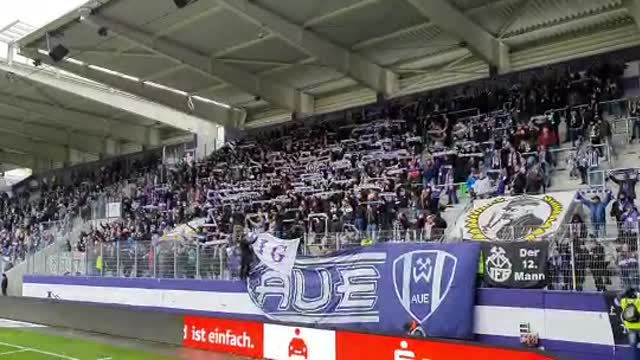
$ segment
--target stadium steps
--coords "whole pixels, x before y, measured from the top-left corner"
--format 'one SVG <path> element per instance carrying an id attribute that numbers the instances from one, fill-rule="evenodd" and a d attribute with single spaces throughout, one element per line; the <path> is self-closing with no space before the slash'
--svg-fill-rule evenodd
<path id="1" fill-rule="evenodd" d="M 48 259 L 51 255 L 59 253 L 62 246 L 65 246 L 67 239 L 78 239 L 81 232 L 88 229 L 90 223 L 75 222 L 71 232 L 65 235 L 61 235 L 56 238 L 55 242 L 32 254 L 29 254 L 25 260 L 17 264 L 6 272 L 8 279 L 8 294 L 11 296 L 22 296 L 22 280 L 24 275 L 29 274 L 45 274 L 54 275 L 48 273 L 47 264 Z"/>

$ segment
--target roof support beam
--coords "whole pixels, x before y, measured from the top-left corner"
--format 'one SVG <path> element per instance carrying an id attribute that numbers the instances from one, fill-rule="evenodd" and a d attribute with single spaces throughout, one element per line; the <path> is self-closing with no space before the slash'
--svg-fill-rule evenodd
<path id="1" fill-rule="evenodd" d="M 29 49 L 21 49 L 21 53 L 33 59 L 38 58 L 44 63 L 93 80 L 114 88 L 153 102 L 155 106 L 164 109 L 171 109 L 173 114 L 172 126 L 191 132 L 197 132 L 203 128 L 208 128 L 219 124 L 236 128 L 243 126 L 246 115 L 243 111 L 230 108 L 225 108 L 215 104 L 202 102 L 194 99 L 194 107 L 190 108 L 188 104 L 188 97 L 157 88 L 101 71 L 94 68 L 66 61 L 55 63 L 49 58 L 41 56 L 36 51 Z M 143 144 L 147 144 L 139 141 L 134 141 Z M 188 121 L 182 119 L 192 119 Z"/>
<path id="2" fill-rule="evenodd" d="M 20 113 L 24 113 L 31 122 L 43 124 L 47 125 L 55 122 L 57 126 L 73 129 L 106 137 L 112 137 L 142 144 L 147 144 L 146 127 L 141 126 L 124 124 L 116 121 L 110 121 L 104 118 L 91 114 L 69 109 L 64 109 L 45 103 L 15 96 L 8 94 L 0 93 L 0 108 L 6 108 Z"/>
<path id="3" fill-rule="evenodd" d="M 466 42 L 468 48 L 477 56 L 484 60 L 491 66 L 496 67 L 499 73 L 504 73 L 509 71 L 509 47 L 471 20 L 447 0 L 406 0 L 411 4 L 424 16 L 428 18 L 439 27 L 445 31 Z"/>
<path id="4" fill-rule="evenodd" d="M 631 15 L 638 27 L 640 27 L 640 0 L 623 0 L 622 5 L 627 8 L 629 15 Z"/>
<path id="5" fill-rule="evenodd" d="M 253 95 L 258 96 L 278 106 L 291 111 L 306 114 L 312 114 L 314 107 L 313 97 L 290 86 L 278 83 L 272 80 L 260 77 L 197 52 L 162 39 L 157 39 L 152 36 L 139 30 L 98 15 L 83 17 L 85 23 L 98 28 L 105 27 L 122 39 L 145 49 L 163 56 L 179 64 L 183 64 L 189 68 L 198 72 L 204 76 L 223 81 L 242 89 Z"/>
<path id="6" fill-rule="evenodd" d="M 7 133 L 13 133 L 22 136 L 58 145 L 65 146 L 84 152 L 98 155 L 104 152 L 103 139 L 99 137 L 82 134 L 74 134 L 57 128 L 29 123 L 19 119 L 14 119 L 0 114 L 0 132 Z"/>
<path id="7" fill-rule="evenodd" d="M 251 21 L 266 27 L 293 46 L 298 48 L 325 64 L 363 84 L 379 93 L 389 96 L 394 94 L 398 89 L 399 84 L 397 74 L 374 63 L 360 55 L 340 47 L 304 28 L 291 22 L 284 18 L 247 0 L 219 0 L 225 5 Z"/>
<path id="8" fill-rule="evenodd" d="M 69 149 L 66 147 L 49 144 L 41 141 L 35 141 L 27 137 L 20 136 L 13 134 L 8 134 L 0 133 L 0 147 L 19 151 L 25 153 L 32 154 L 40 158 L 49 159 L 55 161 L 67 161 L 69 157 Z"/>
<path id="9" fill-rule="evenodd" d="M 67 79 L 62 76 L 55 76 L 44 71 L 33 71 L 33 69 L 25 66 L 16 66 L 17 64 L 10 67 L 0 64 L 0 70 L 11 72 L 23 77 L 27 77 L 32 81 L 52 87 L 119 110 L 123 110 L 136 115 L 181 129 L 187 130 L 206 124 L 214 125 L 207 121 L 170 108 L 166 108 L 153 103 L 145 99 L 136 98 L 101 87 L 88 84 L 84 84 L 75 79 Z M 35 58 L 40 58 L 43 62 L 50 63 L 51 60 L 41 56 L 34 56 L 38 53 L 32 51 L 28 53 Z M 144 145 L 150 144 L 145 136 L 142 141 L 136 141 Z M 145 131 L 145 127 L 140 127 Z M 56 66 L 59 64 L 50 64 Z"/>
<path id="10" fill-rule="evenodd" d="M 0 151 L 0 163 L 5 164 L 9 164 L 29 168 L 34 168 L 36 165 L 36 160 L 34 156 L 27 154 L 20 154 L 3 151 Z"/>

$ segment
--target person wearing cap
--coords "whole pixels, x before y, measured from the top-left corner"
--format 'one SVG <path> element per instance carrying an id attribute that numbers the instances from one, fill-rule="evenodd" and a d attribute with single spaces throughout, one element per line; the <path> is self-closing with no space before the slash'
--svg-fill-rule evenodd
<path id="1" fill-rule="evenodd" d="M 578 192 L 577 199 L 584 205 L 588 207 L 591 213 L 591 221 L 593 225 L 594 231 L 597 238 L 604 237 L 606 234 L 605 226 L 606 224 L 606 210 L 607 206 L 612 199 L 612 192 L 608 188 L 605 192 L 606 194 L 604 201 L 597 195 L 593 196 L 591 201 L 586 199 L 581 192 Z"/>

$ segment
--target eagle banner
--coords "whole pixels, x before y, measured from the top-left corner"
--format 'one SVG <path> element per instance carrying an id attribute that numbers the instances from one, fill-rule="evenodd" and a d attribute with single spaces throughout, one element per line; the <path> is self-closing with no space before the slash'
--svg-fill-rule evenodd
<path id="1" fill-rule="evenodd" d="M 465 213 L 462 232 L 464 239 L 468 240 L 509 242 L 514 241 L 534 241 L 547 239 L 557 231 L 566 220 L 567 216 L 572 212 L 574 206 L 575 192 L 558 192 L 538 195 L 502 196 L 494 198 L 474 201 L 473 207 Z"/>
<path id="2" fill-rule="evenodd" d="M 484 273 L 483 280 L 486 286 L 501 288 L 544 288 L 547 284 L 547 260 L 549 243 L 545 241 L 531 242 L 526 241 L 522 242 L 498 243 L 497 242 L 491 243 L 488 242 L 482 243 L 482 256 L 484 268 Z"/>

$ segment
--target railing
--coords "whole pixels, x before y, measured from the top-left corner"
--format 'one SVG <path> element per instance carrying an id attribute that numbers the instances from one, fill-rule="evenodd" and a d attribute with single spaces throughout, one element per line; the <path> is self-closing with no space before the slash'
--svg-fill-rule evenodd
<path id="1" fill-rule="evenodd" d="M 633 287 L 637 288 L 640 284 L 640 269 L 638 265 L 640 261 L 640 235 L 637 222 L 635 228 L 617 224 L 603 225 L 596 228 L 592 226 L 589 231 L 591 235 L 599 234 L 599 237 L 591 236 L 582 237 L 568 235 L 550 242 L 548 266 L 548 288 L 556 290 L 592 291 L 612 290 L 617 291 Z"/>
<path id="2" fill-rule="evenodd" d="M 26 262 L 40 261 L 44 263 L 27 265 L 28 273 L 53 275 L 80 276 L 129 277 L 215 279 L 230 278 L 230 274 L 227 268 L 227 244 L 204 244 L 192 242 L 172 241 L 165 241 L 153 243 L 149 241 L 120 242 L 104 242 L 93 244 L 89 244 L 80 252 L 78 248 L 70 250 L 62 246 L 56 251 L 42 257 L 29 257 Z M 32 269 L 44 269 L 38 271 Z"/>
<path id="3" fill-rule="evenodd" d="M 146 241 L 138 241 L 102 242 L 88 245 L 81 251 L 69 248 L 62 243 L 55 252 L 38 257 L 27 257 L 27 273 L 45 275 L 128 277 L 161 278 L 226 279 L 234 277 L 228 266 L 229 261 L 238 263 L 240 256 L 235 246 L 229 246 L 227 241 L 204 243 L 177 240 L 156 242 Z M 380 231 L 360 233 L 354 228 L 347 228 L 342 233 L 308 233 L 302 239 L 299 253 L 304 256 L 315 256 L 328 254 L 340 250 L 357 247 L 376 242 L 413 242 L 442 241 L 442 231 L 422 231 L 410 229 L 404 230 L 397 228 L 391 231 Z M 43 262 L 39 264 L 30 263 L 35 261 Z"/>
<path id="4" fill-rule="evenodd" d="M 82 251 L 69 251 L 62 246 L 56 251 L 44 257 L 29 257 L 27 261 L 42 261 L 42 264 L 29 264 L 28 269 L 43 269 L 27 273 L 45 275 L 162 278 L 221 279 L 227 280 L 237 278 L 237 271 L 232 269 L 239 267 L 240 251 L 224 241 L 209 244 L 179 241 L 138 241 L 134 242 L 110 242 L 93 244 Z M 595 226 L 586 224 L 580 226 L 564 225 L 542 239 L 549 241 L 547 280 L 549 289 L 578 291 L 617 290 L 640 285 L 640 228 L 637 224 L 614 223 Z M 343 232 L 337 233 L 306 234 L 301 241 L 299 256 L 322 256 L 341 250 L 366 246 L 372 243 L 371 237 L 352 228 L 345 228 Z M 397 227 L 391 231 L 378 231 L 373 242 L 400 243 L 432 242 L 441 240 L 440 234 L 413 229 L 401 229 Z M 536 230 L 536 226 L 507 227 L 499 232 L 503 241 L 521 240 Z"/>

